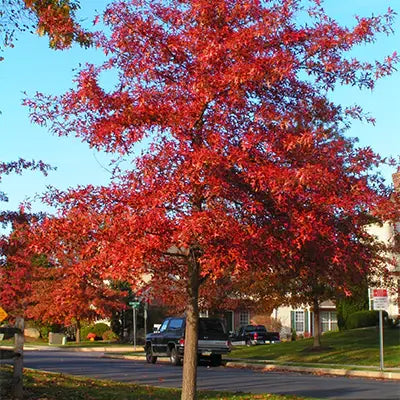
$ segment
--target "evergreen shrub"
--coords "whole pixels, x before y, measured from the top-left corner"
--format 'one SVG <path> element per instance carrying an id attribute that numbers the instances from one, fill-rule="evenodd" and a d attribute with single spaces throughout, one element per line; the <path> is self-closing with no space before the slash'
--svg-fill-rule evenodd
<path id="1" fill-rule="evenodd" d="M 347 329 L 353 329 L 365 327 L 375 326 L 379 324 L 379 311 L 369 310 L 365 310 L 363 311 L 359 311 L 354 313 L 349 316 L 346 325 Z M 387 312 L 384 312 L 384 319 L 387 320 Z"/>
<path id="2" fill-rule="evenodd" d="M 105 323 L 103 323 L 99 322 L 101 323 L 97 323 L 93 326 L 93 330 L 91 332 L 95 333 L 98 338 L 102 338 L 104 333 L 109 330 L 110 330 L 110 326 Z"/>

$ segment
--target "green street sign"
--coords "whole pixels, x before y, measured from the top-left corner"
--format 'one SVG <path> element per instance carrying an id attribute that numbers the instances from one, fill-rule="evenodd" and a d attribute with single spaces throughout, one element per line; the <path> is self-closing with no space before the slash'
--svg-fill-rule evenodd
<path id="1" fill-rule="evenodd" d="M 136 301 L 132 302 L 129 302 L 129 305 L 136 309 L 138 309 L 140 305 L 140 302 Z"/>

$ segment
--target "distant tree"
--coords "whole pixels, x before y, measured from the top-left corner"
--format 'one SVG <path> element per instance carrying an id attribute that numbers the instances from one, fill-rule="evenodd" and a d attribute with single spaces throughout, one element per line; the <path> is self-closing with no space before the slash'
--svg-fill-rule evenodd
<path id="1" fill-rule="evenodd" d="M 27 226 L 34 221 L 43 217 L 43 214 L 32 214 L 21 205 L 19 210 L 8 210 L 7 207 L 0 209 L 0 226 L 5 229 L 12 228 L 8 234 L 6 229 L 0 236 L 0 304 L 5 307 L 10 315 L 23 315 L 24 311 L 24 305 L 22 300 L 29 289 L 30 281 L 29 283 L 31 261 L 29 257 L 26 253 L 27 249 L 26 240 L 16 236 L 15 231 L 22 226 Z M 0 184 L 3 176 L 12 173 L 20 174 L 25 170 L 40 170 L 45 176 L 53 167 L 40 161 L 27 161 L 20 158 L 18 161 L 6 162 L 0 162 Z M 7 194 L 0 190 L 0 203 L 7 203 L 8 199 Z"/>
<path id="2" fill-rule="evenodd" d="M 124 309 L 127 292 L 113 286 L 103 271 L 97 267 L 95 261 L 98 244 L 94 239 L 96 228 L 96 218 L 92 218 L 90 224 L 88 219 L 89 215 L 70 212 L 66 215 L 55 217 L 48 217 L 42 221 L 37 229 L 30 232 L 28 241 L 31 251 L 45 255 L 48 260 L 46 265 L 33 267 L 30 279 L 30 291 L 24 296 L 26 300 L 26 313 L 29 318 L 48 323 L 56 323 L 66 325 L 74 324 L 76 328 L 76 342 L 80 341 L 81 322 L 92 322 L 98 319 L 111 318 L 114 311 Z M 42 230 L 46 231 L 46 236 L 42 236 Z"/>
<path id="3" fill-rule="evenodd" d="M 3 234 L 0 238 L 0 304 L 5 309 L 12 319 L 18 316 L 24 316 L 26 306 L 25 299 L 26 294 L 30 292 L 31 276 L 31 261 L 30 257 L 27 253 L 27 246 L 26 241 L 21 237 L 17 237 L 15 230 L 16 226 L 27 225 L 27 220 L 23 221 L 23 213 L 12 213 L 13 229 L 10 234 Z"/>
<path id="4" fill-rule="evenodd" d="M 330 225 L 338 214 L 340 221 L 360 219 L 365 212 L 388 211 L 394 207 L 386 199 L 387 190 L 376 176 L 369 177 L 370 168 L 384 162 L 369 149 L 358 148 L 340 132 L 353 118 L 365 119 L 359 107 L 345 109 L 328 101 L 325 94 L 339 83 L 372 89 L 376 79 L 392 73 L 399 58 L 395 54 L 373 65 L 349 58 L 346 54 L 357 45 L 373 41 L 378 32 L 390 32 L 393 16 L 391 9 L 382 17 L 358 18 L 353 28 L 342 27 L 325 13 L 321 1 L 231 1 L 135 1 L 111 3 L 102 18 L 108 30 L 94 37 L 94 42 L 109 58 L 102 66 L 86 65 L 77 76 L 76 87 L 60 97 L 40 95 L 25 102 L 31 109 L 33 122 L 48 126 L 53 134 L 78 136 L 92 147 L 125 156 L 134 154 L 138 144 L 145 145 L 142 155 L 137 156 L 131 170 L 121 172 L 112 185 L 102 188 L 81 188 L 65 193 L 55 193 L 51 200 L 65 212 L 87 213 L 89 205 L 103 216 L 102 229 L 96 231 L 96 265 L 100 270 L 129 280 L 136 292 L 150 287 L 167 301 L 178 291 L 187 316 L 182 394 L 184 400 L 196 398 L 197 332 L 199 306 L 215 292 L 218 282 L 225 282 L 218 293 L 231 293 L 234 286 L 261 279 L 272 289 L 286 285 L 287 291 L 297 287 L 286 280 L 292 270 L 305 277 L 326 272 L 307 252 L 319 252 L 312 245 L 315 241 L 335 243 L 336 230 Z M 355 258 L 351 244 L 355 240 L 350 233 L 336 247 L 340 260 Z M 102 88 L 101 72 L 115 70 L 115 88 Z M 338 270 L 332 277 L 352 272 L 332 256 L 330 265 Z M 332 285 L 344 291 L 339 282 L 331 279 Z"/>

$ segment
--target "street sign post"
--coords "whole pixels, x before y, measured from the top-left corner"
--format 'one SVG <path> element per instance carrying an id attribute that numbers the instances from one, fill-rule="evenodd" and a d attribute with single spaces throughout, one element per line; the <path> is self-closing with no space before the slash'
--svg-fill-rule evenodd
<path id="1" fill-rule="evenodd" d="M 133 335 L 134 351 L 136 351 L 136 312 L 140 305 L 140 301 L 132 301 L 128 303 L 130 304 L 128 305 L 132 306 L 133 318 Z"/>
<path id="2" fill-rule="evenodd" d="M 387 289 L 377 288 L 379 289 L 373 289 L 373 309 L 379 311 L 379 321 L 380 343 L 380 370 L 384 370 L 384 366 L 383 343 L 383 311 L 388 308 L 388 300 Z"/>

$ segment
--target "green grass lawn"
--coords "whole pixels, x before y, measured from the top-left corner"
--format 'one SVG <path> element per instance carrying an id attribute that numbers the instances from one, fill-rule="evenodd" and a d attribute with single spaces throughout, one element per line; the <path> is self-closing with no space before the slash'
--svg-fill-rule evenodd
<path id="1" fill-rule="evenodd" d="M 149 386 L 145 386 L 84 378 L 79 378 L 61 374 L 51 374 L 28 370 L 24 370 L 24 384 L 25 394 L 24 399 L 29 400 L 157 400 L 178 400 L 180 397 L 180 390 L 174 389 L 165 389 Z M 266 394 L 249 395 L 245 394 L 236 394 L 224 392 L 207 392 L 203 391 L 199 392 L 198 399 L 219 400 L 292 400 L 306 399 L 301 397 Z M 0 399 L 5 400 L 10 400 L 10 384 L 12 372 L 11 368 L 3 367 L 0 370 Z"/>
<path id="2" fill-rule="evenodd" d="M 261 360 L 272 360 L 279 363 L 291 362 L 304 363 L 343 364 L 349 365 L 370 366 L 379 366 L 379 332 L 377 328 L 366 328 L 347 331 L 325 333 L 322 337 L 322 349 L 319 351 L 312 351 L 312 338 L 299 340 L 292 342 L 283 342 L 278 344 L 247 347 L 242 346 L 234 347 L 228 357 Z M 393 328 L 384 330 L 384 361 L 385 367 L 400 367 L 400 329 Z"/>

